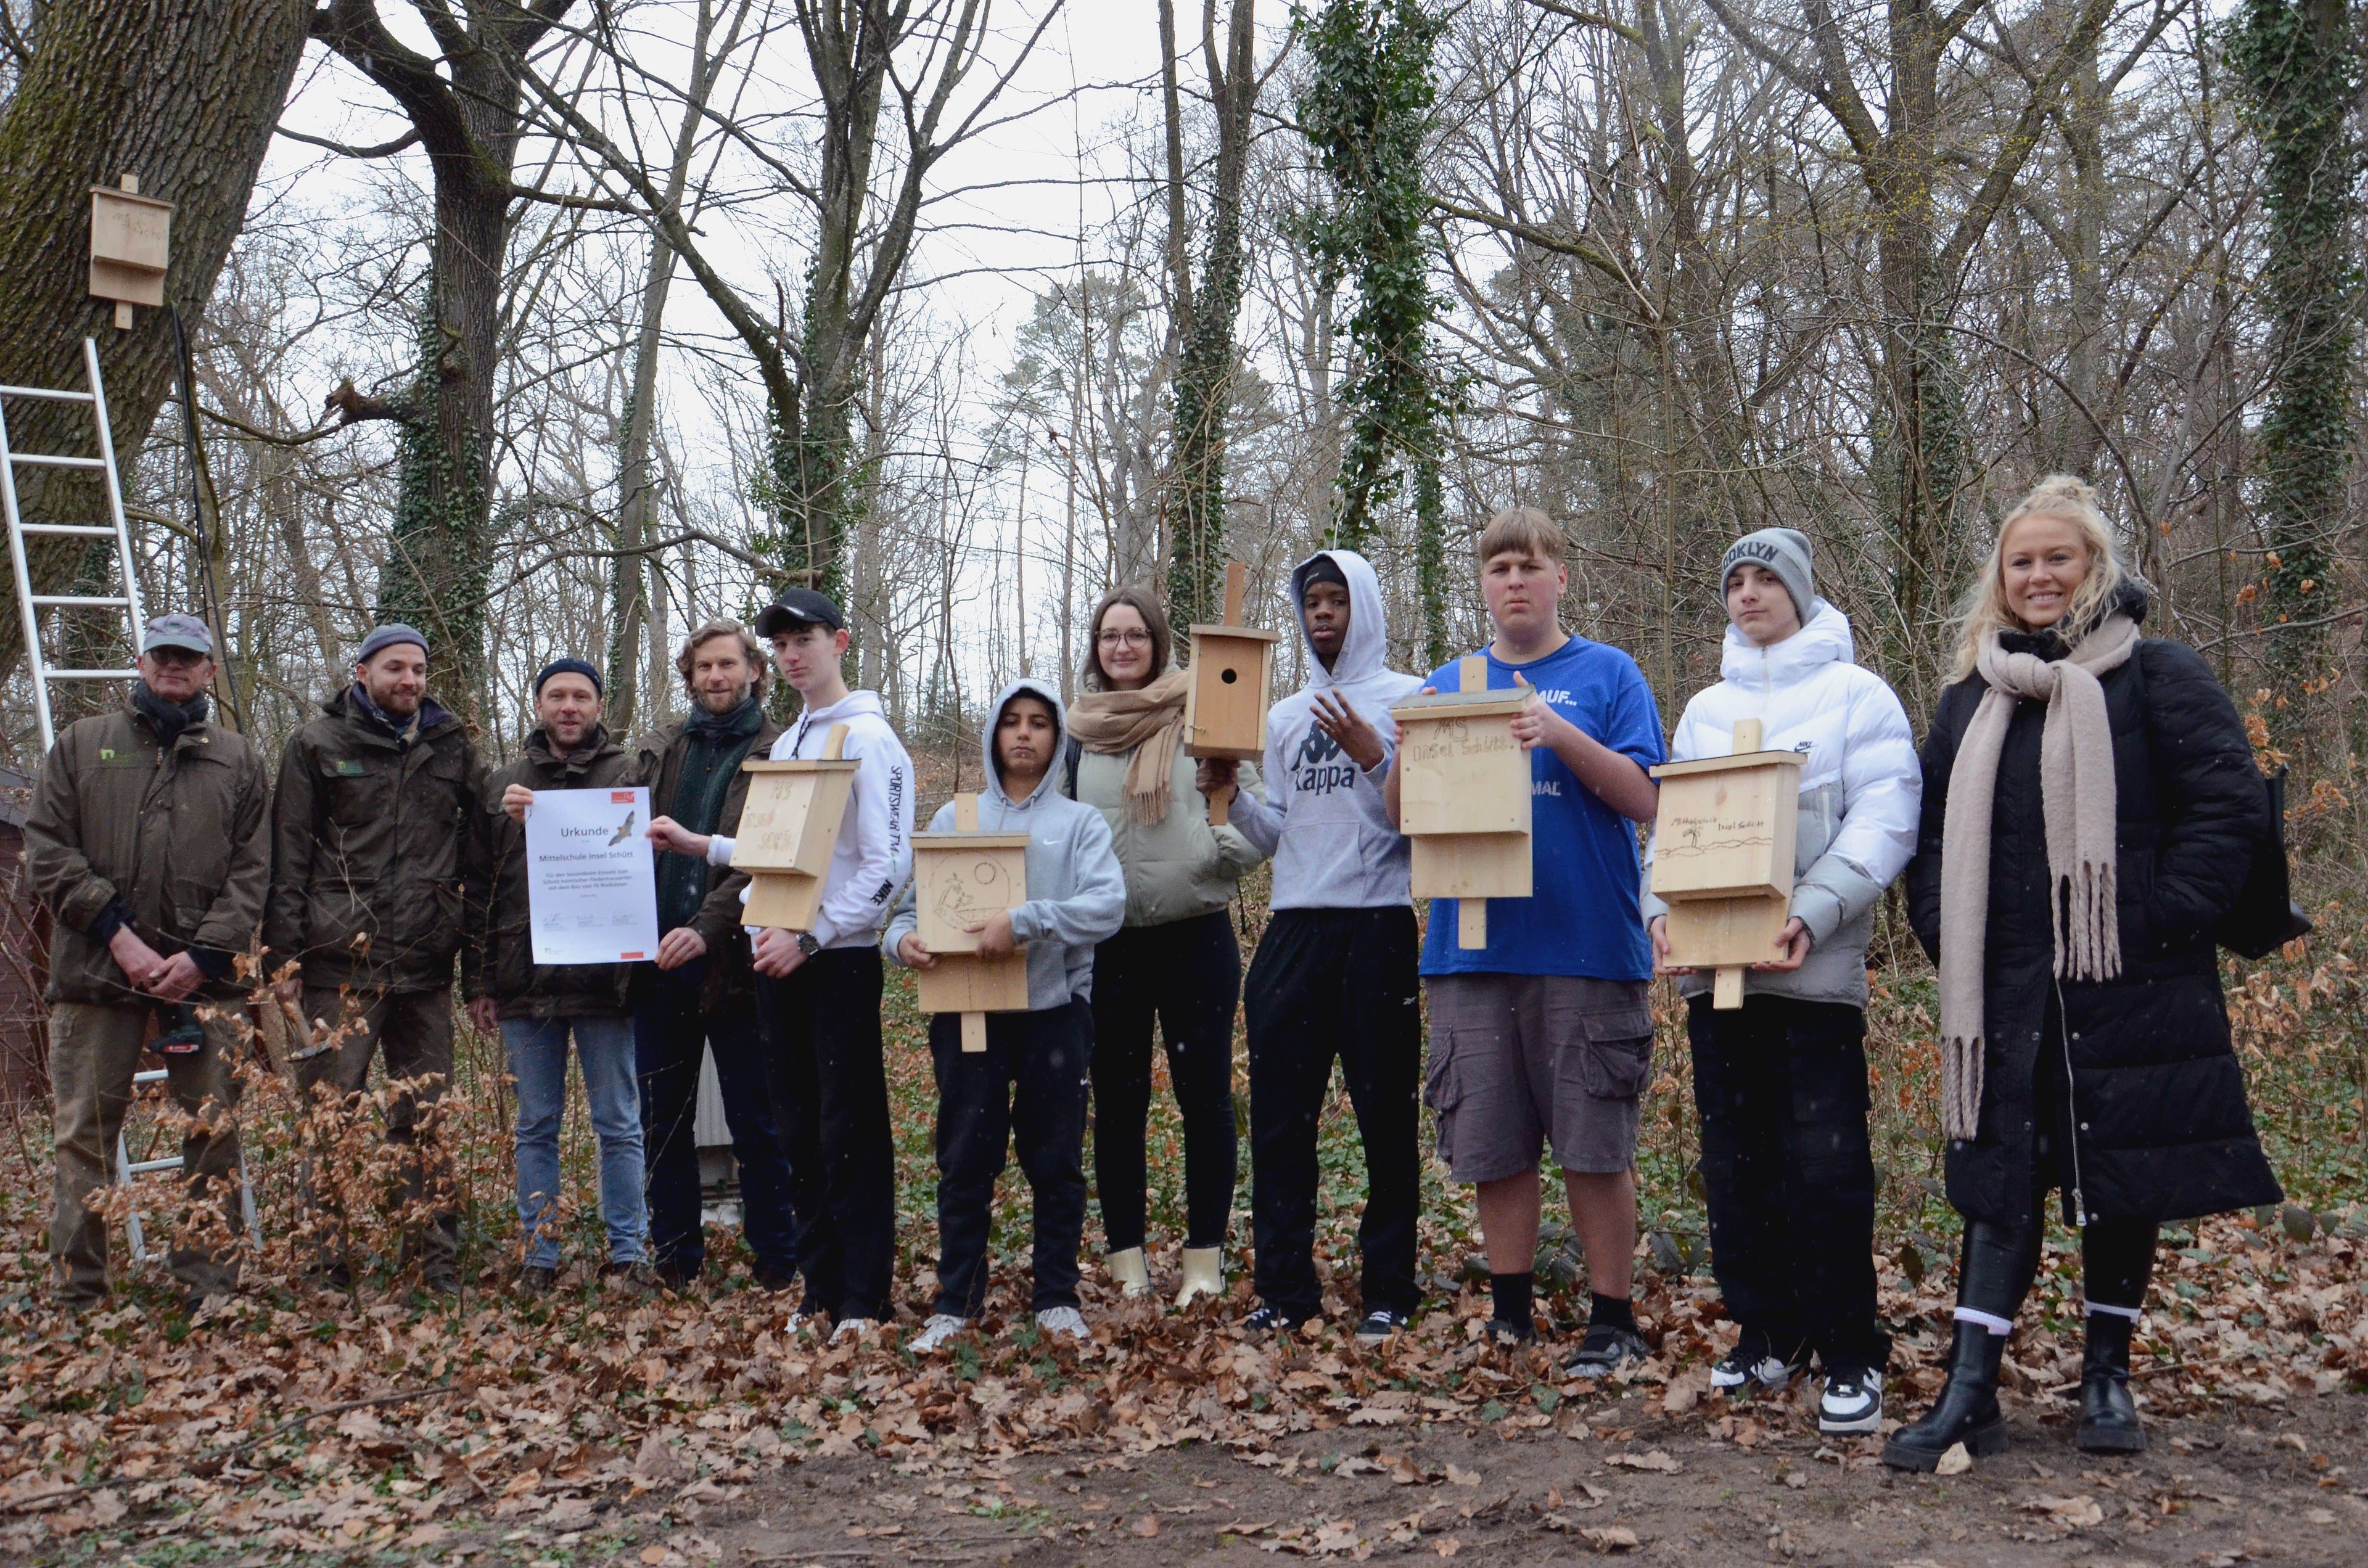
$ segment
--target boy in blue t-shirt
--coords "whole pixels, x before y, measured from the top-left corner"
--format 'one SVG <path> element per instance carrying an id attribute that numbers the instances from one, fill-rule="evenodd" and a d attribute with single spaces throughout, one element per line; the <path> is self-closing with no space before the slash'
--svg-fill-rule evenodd
<path id="1" fill-rule="evenodd" d="M 1438 1114 L 1440 1152 L 1457 1181 L 1474 1185 L 1492 1275 L 1494 1332 L 1502 1343 L 1532 1339 L 1531 1270 L 1541 1210 L 1540 1154 L 1550 1144 L 1564 1180 L 1594 1290 L 1590 1325 L 1569 1373 L 1598 1378 L 1647 1354 L 1629 1302 L 1636 1221 L 1633 1161 L 1653 1038 L 1645 988 L 1653 966 L 1638 908 L 1639 866 L 1635 824 L 1654 817 L 1658 790 L 1646 769 L 1663 760 L 1663 733 L 1656 704 L 1639 668 L 1623 651 L 1565 633 L 1555 613 L 1568 580 L 1561 528 L 1541 511 L 1512 507 L 1492 518 L 1480 540 L 1481 584 L 1497 636 L 1486 652 L 1489 687 L 1530 687 L 1537 695 L 1512 727 L 1532 762 L 1533 895 L 1523 907 L 1492 911 L 1485 949 L 1457 947 L 1457 900 L 1432 899 L 1422 965 L 1431 1026 L 1425 1097 Z M 1454 689 L 1452 664 L 1431 676 L 1432 688 Z M 1387 788 L 1394 822 L 1399 806 L 1395 772 Z"/>

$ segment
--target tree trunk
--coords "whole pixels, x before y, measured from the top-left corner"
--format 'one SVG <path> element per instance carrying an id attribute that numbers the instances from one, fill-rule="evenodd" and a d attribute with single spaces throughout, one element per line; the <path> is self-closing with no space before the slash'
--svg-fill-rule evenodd
<path id="1" fill-rule="evenodd" d="M 91 187 L 138 175 L 142 193 L 175 202 L 166 299 L 188 319 L 200 315 L 242 223 L 254 180 L 302 52 L 309 6 L 302 0 L 121 0 L 110 5 L 48 7 L 38 15 L 30 58 L 0 117 L 0 378 L 13 384 L 80 389 L 85 383 L 81 338 L 97 339 L 118 458 L 134 455 L 173 385 L 176 358 L 172 324 L 163 311 L 140 310 L 131 331 L 117 331 L 108 304 L 86 296 Z M 89 456 L 97 450 L 88 413 L 76 405 L 15 403 L 7 410 L 16 449 Z M 42 485 L 48 471 L 24 470 L 18 489 L 28 520 L 105 522 L 103 493 L 82 473 Z M 29 552 L 36 581 L 44 587 L 79 563 L 82 549 L 61 540 Z M 13 673 L 24 651 L 21 622 L 12 601 L 0 619 L 0 674 Z M 14 574 L 0 557 L 0 576 L 14 597 Z"/>
<path id="2" fill-rule="evenodd" d="M 2275 368 L 2259 448 L 2266 481 L 2260 506 L 2270 551 L 2261 614 L 2274 702 L 2273 734 L 2297 752 L 2309 746 L 2312 686 L 2327 678 L 2325 619 L 2333 609 L 2331 535 L 2344 516 L 2351 449 L 2349 374 L 2358 278 L 2348 244 L 2361 205 L 2354 190 L 2361 153 L 2347 123 L 2364 75 L 2362 50 L 2343 0 L 2247 0 L 2230 50 L 2252 103 L 2257 134 L 2263 147 L 2269 231 L 2260 290 L 2272 326 Z"/>
<path id="3" fill-rule="evenodd" d="M 435 60 L 416 53 L 388 32 L 372 0 L 332 0 L 313 19 L 313 34 L 377 85 L 409 119 L 431 163 L 435 227 L 428 294 L 421 311 L 418 376 L 404 407 L 398 507 L 378 593 L 380 618 L 408 620 L 426 632 L 433 649 L 438 690 L 476 717 L 488 693 L 484 642 L 484 602 L 495 545 L 491 513 L 495 393 L 498 377 L 501 293 L 514 188 L 511 175 L 522 130 L 523 57 L 573 4 L 573 0 L 540 0 L 528 9 L 490 3 L 464 9 L 415 0 L 415 11 L 438 45 Z"/>
<path id="4" fill-rule="evenodd" d="M 1178 624 L 1220 619 L 1224 565 L 1227 427 L 1236 360 L 1235 326 L 1244 288 L 1240 200 L 1257 91 L 1254 0 L 1234 0 L 1223 62 L 1219 57 L 1212 0 L 1205 15 L 1203 49 L 1217 119 L 1219 144 L 1203 270 L 1197 290 L 1178 298 L 1178 310 L 1189 322 L 1177 381 L 1172 438 L 1176 491 L 1180 503 L 1171 539 L 1168 610 Z M 1162 0 L 1162 39 L 1169 45 L 1171 227 L 1180 220 L 1180 127 L 1174 109 L 1172 0 Z"/>

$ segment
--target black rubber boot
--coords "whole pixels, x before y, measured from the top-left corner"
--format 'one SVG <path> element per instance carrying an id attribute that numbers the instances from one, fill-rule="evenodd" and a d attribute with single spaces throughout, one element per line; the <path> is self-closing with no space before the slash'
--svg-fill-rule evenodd
<path id="1" fill-rule="evenodd" d="M 1985 1325 L 1961 1321 L 1956 1324 L 1947 1382 L 1934 1406 L 1921 1419 L 1899 1429 L 1885 1444 L 1881 1457 L 1884 1464 L 1896 1469 L 1930 1472 L 1952 1446 L 1962 1442 L 1972 1457 L 1990 1457 L 2007 1449 L 2008 1438 L 1996 1392 L 2007 1336 L 1991 1334 Z"/>
<path id="2" fill-rule="evenodd" d="M 2143 1452 L 2148 1445 L 2129 1386 L 2133 1321 L 2118 1314 L 2093 1312 L 2088 1317 L 2081 1391 L 2081 1416 L 2076 1438 L 2077 1448 L 2085 1452 L 2128 1453 Z"/>

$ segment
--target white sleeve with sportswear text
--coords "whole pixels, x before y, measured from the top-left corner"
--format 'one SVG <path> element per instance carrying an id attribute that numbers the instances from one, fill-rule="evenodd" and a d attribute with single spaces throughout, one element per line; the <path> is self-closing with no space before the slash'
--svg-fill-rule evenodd
<path id="1" fill-rule="evenodd" d="M 838 845 L 811 933 L 825 948 L 849 937 L 871 943 L 887 920 L 893 899 L 911 869 L 915 807 L 913 767 L 907 752 L 883 721 L 852 725 L 844 754 L 860 761 Z"/>

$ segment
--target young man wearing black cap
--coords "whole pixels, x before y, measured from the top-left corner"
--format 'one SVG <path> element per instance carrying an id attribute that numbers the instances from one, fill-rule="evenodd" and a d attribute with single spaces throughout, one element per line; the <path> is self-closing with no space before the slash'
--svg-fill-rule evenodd
<path id="1" fill-rule="evenodd" d="M 839 607 L 821 593 L 786 588 L 755 622 L 757 635 L 770 642 L 779 673 L 803 698 L 803 711 L 771 748 L 773 760 L 820 758 L 835 726 L 848 729 L 842 756 L 861 763 L 811 930 L 760 930 L 754 940 L 760 1022 L 766 1032 L 774 1110 L 790 1164 L 799 1267 L 807 1280 L 803 1312 L 830 1313 L 839 1338 L 861 1336 L 893 1315 L 894 1163 L 880 1015 L 883 961 L 878 942 L 894 895 L 910 870 L 914 811 L 912 763 L 873 691 L 849 691 L 840 671 L 849 640 Z M 659 847 L 729 864 L 734 846 L 728 835 L 694 834 L 661 818 L 649 830 Z"/>
<path id="2" fill-rule="evenodd" d="M 211 1187 L 231 1232 L 237 1228 L 238 1140 L 230 1114 L 238 1095 L 229 1064 L 237 1041 L 233 955 L 251 950 L 269 875 L 268 768 L 237 732 L 211 724 L 205 689 L 216 672 L 211 632 L 194 616 L 157 616 L 145 630 L 131 700 L 113 711 L 80 720 L 60 733 L 45 759 L 24 830 L 26 870 L 56 925 L 48 986 L 56 1158 L 51 1245 L 57 1301 L 74 1311 L 98 1305 L 108 1294 L 106 1221 L 85 1206 L 90 1190 L 104 1184 L 152 1012 L 184 1009 L 192 998 L 212 1002 L 195 1049 L 165 1056 L 175 1101 L 193 1118 L 180 1148 L 193 1199 Z M 194 1301 L 233 1290 L 235 1266 L 199 1244 L 176 1246 L 169 1264 Z"/>
<path id="3" fill-rule="evenodd" d="M 540 965 L 534 959 L 524 823 L 537 792 L 630 787 L 637 778 L 636 758 L 610 737 L 601 722 L 603 689 L 598 668 L 580 659 L 561 657 L 538 673 L 532 692 L 537 724 L 518 758 L 488 777 L 469 832 L 462 977 L 470 1017 L 479 1029 L 501 1034 L 518 1097 L 514 1142 L 518 1209 L 527 1244 L 520 1286 L 538 1295 L 552 1288 L 559 1262 L 557 1211 L 562 1180 L 558 1135 L 565 1103 L 568 1043 L 573 1035 L 598 1149 L 599 1204 L 608 1234 L 607 1277 L 632 1285 L 646 1274 L 643 1136 L 628 988 L 632 964 Z"/>

